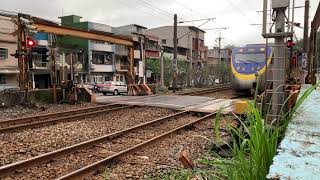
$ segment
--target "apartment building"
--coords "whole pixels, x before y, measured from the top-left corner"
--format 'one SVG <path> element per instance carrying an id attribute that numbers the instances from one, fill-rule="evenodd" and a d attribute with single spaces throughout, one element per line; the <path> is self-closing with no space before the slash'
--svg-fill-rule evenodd
<path id="1" fill-rule="evenodd" d="M 178 60 L 184 60 L 191 61 L 193 65 L 199 65 L 207 61 L 207 48 L 204 44 L 204 37 L 205 31 L 193 26 L 177 26 L 178 44 L 178 57 L 177 55 Z M 160 37 L 160 42 L 164 48 L 164 57 L 172 59 L 173 57 L 173 26 L 165 26 L 146 30 L 146 34 L 149 35 L 156 36 Z"/>
<path id="2" fill-rule="evenodd" d="M 209 49 L 208 52 L 208 64 L 211 65 L 216 65 L 220 63 L 220 57 L 221 55 L 221 62 L 230 65 L 231 60 L 231 56 L 232 50 L 230 49 L 220 49 L 220 55 L 219 53 L 219 48 L 212 48 L 214 49 Z"/>
<path id="3" fill-rule="evenodd" d="M 133 49 L 134 47 L 134 64 L 136 82 L 140 78 L 144 76 L 144 66 L 143 62 L 145 58 L 145 50 L 144 46 L 145 42 L 145 33 L 147 28 L 143 26 L 135 24 L 130 24 L 128 25 L 121 26 L 114 28 L 114 29 L 113 33 L 117 35 L 123 36 L 127 36 L 131 37 L 134 42 Z M 118 75 L 121 79 L 125 78 L 126 73 L 123 73 L 123 68 L 120 68 L 120 70 L 118 68 L 116 78 Z M 128 63 L 128 57 L 126 57 L 123 61 L 119 61 L 125 64 L 121 64 L 120 63 L 120 67 L 127 67 Z M 118 55 L 122 53 L 121 49 L 117 48 L 116 52 Z M 128 56 L 128 49 L 126 49 L 127 53 L 126 53 Z M 118 59 L 116 62 L 119 63 Z M 119 65 L 116 64 L 117 68 Z M 120 50 L 120 52 L 118 51 L 117 50 Z"/>
<path id="4" fill-rule="evenodd" d="M 4 15 L 0 17 L 0 74 L 0 84 L 6 84 L 13 87 L 18 87 L 19 75 L 18 59 L 10 55 L 15 53 L 17 49 L 18 44 L 16 32 L 18 27 L 10 20 L 17 17 L 14 16 Z M 41 88 L 39 89 L 49 88 L 51 84 L 51 66 L 49 58 L 49 34 L 45 33 L 38 33 L 32 36 L 36 43 L 36 47 L 32 48 L 31 57 L 29 64 L 29 78 L 30 88 Z M 43 20 L 38 18 L 38 22 Z M 54 22 L 45 21 L 48 23 L 52 23 Z"/>
<path id="5" fill-rule="evenodd" d="M 148 59 L 160 59 L 160 37 L 159 37 L 152 35 L 147 35 L 149 34 L 145 35 L 145 58 Z"/>
<path id="6" fill-rule="evenodd" d="M 63 45 L 70 48 L 67 48 L 66 54 L 77 54 L 81 53 L 81 57 L 76 59 L 79 63 L 77 65 L 77 71 L 75 75 L 80 83 L 89 83 L 109 81 L 114 79 L 116 69 L 115 66 L 115 54 L 116 46 L 102 41 L 96 41 L 78 38 L 72 37 L 62 37 L 61 40 Z M 62 26 L 81 29 L 91 31 L 95 31 L 101 33 L 112 34 L 112 27 L 104 24 L 97 23 L 86 21 L 82 22 L 80 21 L 82 17 L 74 15 L 60 17 Z M 70 52 L 72 46 L 77 52 Z"/>
<path id="7" fill-rule="evenodd" d="M 19 70 L 18 67 L 18 60 L 14 57 L 9 54 L 14 54 L 17 48 L 17 37 L 12 34 L 17 28 L 17 26 L 11 21 L 11 17 L 5 16 L 7 15 L 1 15 L 0 13 L 0 86 L 8 86 L 17 87 L 18 85 Z"/>

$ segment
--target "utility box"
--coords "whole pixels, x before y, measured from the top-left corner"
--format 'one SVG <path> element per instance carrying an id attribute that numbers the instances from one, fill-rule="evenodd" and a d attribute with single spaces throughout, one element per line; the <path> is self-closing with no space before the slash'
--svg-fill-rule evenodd
<path id="1" fill-rule="evenodd" d="M 272 8 L 275 9 L 280 8 L 284 8 L 289 7 L 290 1 L 291 0 L 272 0 Z"/>

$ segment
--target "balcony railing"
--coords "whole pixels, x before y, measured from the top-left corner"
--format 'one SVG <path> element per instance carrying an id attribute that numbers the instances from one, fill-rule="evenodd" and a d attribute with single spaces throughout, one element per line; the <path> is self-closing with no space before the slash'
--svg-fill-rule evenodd
<path id="1" fill-rule="evenodd" d="M 49 69 L 49 68 L 51 64 L 52 63 L 46 62 L 42 62 L 37 61 L 33 62 L 33 68 L 36 69 Z"/>
<path id="2" fill-rule="evenodd" d="M 128 65 L 116 64 L 116 70 L 119 71 L 128 71 Z"/>
<path id="3" fill-rule="evenodd" d="M 146 44 L 145 47 L 146 50 L 156 51 L 160 51 L 160 46 L 156 45 L 154 45 Z"/>
<path id="4" fill-rule="evenodd" d="M 90 41 L 89 45 L 89 49 L 91 50 L 98 51 L 113 52 L 114 52 L 114 50 L 112 46 L 112 45 L 100 43 L 97 43 Z"/>

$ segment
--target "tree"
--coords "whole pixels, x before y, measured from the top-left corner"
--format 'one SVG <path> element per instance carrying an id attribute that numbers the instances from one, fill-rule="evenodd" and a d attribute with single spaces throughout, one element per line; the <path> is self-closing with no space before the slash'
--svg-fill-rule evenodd
<path id="1" fill-rule="evenodd" d="M 236 46 L 232 44 L 229 44 L 225 46 L 224 45 L 224 49 L 231 49 L 231 50 L 236 47 Z"/>

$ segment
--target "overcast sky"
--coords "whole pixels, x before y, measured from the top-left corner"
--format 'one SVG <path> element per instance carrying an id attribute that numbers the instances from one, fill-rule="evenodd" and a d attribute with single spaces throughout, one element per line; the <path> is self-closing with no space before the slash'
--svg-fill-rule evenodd
<path id="1" fill-rule="evenodd" d="M 173 24 L 173 14 L 177 12 L 179 21 L 183 21 L 215 17 L 216 19 L 205 24 L 201 28 L 206 29 L 228 27 L 228 29 L 223 31 L 215 30 L 207 30 L 205 42 L 210 48 L 217 44 L 215 40 L 219 35 L 220 31 L 223 38 L 222 45 L 234 44 L 238 46 L 253 43 L 259 43 L 264 42 L 261 36 L 261 26 L 253 26 L 249 24 L 260 24 L 262 21 L 262 14 L 257 12 L 262 9 L 262 0 L 1 0 L 1 10 L 6 10 L 16 12 L 22 12 L 52 20 L 59 21 L 58 16 L 74 14 L 82 16 L 84 21 L 92 21 L 107 24 L 113 26 L 117 26 L 135 23 L 150 28 Z M 315 12 L 320 0 L 310 0 L 310 17 L 314 17 Z M 303 17 L 304 13 L 303 8 L 296 9 L 295 21 L 299 22 L 303 25 Z M 302 38 L 302 29 L 297 28 L 296 33 L 298 38 Z M 297 6 L 304 6 L 304 0 L 295 0 Z M 194 23 L 186 23 L 183 25 L 190 25 L 199 26 L 204 22 L 196 22 Z"/>

